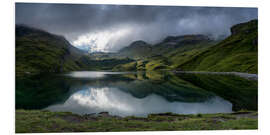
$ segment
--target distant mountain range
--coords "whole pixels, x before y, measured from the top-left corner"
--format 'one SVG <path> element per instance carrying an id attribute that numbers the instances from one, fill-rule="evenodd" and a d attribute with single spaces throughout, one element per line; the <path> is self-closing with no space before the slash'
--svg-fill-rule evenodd
<path id="1" fill-rule="evenodd" d="M 199 71 L 215 71 L 224 72 L 231 71 L 253 73 L 257 73 L 258 65 L 258 20 L 253 20 L 248 22 L 235 25 L 231 29 L 231 35 L 223 40 L 215 41 L 204 35 L 193 35 L 171 36 L 166 37 L 162 42 L 152 45 L 144 41 L 135 41 L 128 46 L 123 48 L 118 53 L 106 53 L 102 52 L 92 53 L 88 53 L 80 50 L 72 46 L 64 37 L 52 34 L 45 31 L 21 25 L 16 25 L 16 74 L 51 72 L 63 72 L 77 70 L 106 70 L 123 71 L 146 70 L 176 70 Z M 82 48 L 88 46 L 80 46 Z"/>

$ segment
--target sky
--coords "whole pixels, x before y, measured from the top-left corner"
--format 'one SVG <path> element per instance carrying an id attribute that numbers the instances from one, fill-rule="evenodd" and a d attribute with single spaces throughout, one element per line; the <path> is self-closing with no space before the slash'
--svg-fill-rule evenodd
<path id="1" fill-rule="evenodd" d="M 130 45 L 133 41 L 142 40 L 150 44 L 154 44 L 160 42 L 168 36 L 174 36 L 190 34 L 202 34 L 207 35 L 214 39 L 223 38 L 230 35 L 230 27 L 236 24 L 259 18 L 257 8 L 216 7 L 162 6 L 121 5 L 105 5 L 83 4 L 60 4 L 38 3 L 16 3 L 16 11 L 15 16 L 16 24 L 24 24 L 33 27 L 45 30 L 51 33 L 64 36 L 73 46 L 93 52 L 115 52 L 124 47 Z"/>

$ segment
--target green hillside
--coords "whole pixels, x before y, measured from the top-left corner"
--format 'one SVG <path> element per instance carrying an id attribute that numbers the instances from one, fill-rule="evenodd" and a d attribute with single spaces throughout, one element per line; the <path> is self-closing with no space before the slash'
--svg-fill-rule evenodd
<path id="1" fill-rule="evenodd" d="M 68 71 L 81 69 L 78 65 L 78 60 L 83 54 L 81 51 L 69 44 L 69 43 L 64 37 L 56 35 L 51 34 L 47 32 L 41 30 L 20 25 L 16 25 L 16 74 L 18 75 L 28 73 L 28 74 L 35 73 L 52 72 L 54 73 Z"/>
<path id="2" fill-rule="evenodd" d="M 201 52 L 206 48 L 215 45 L 216 41 L 210 40 L 207 36 L 201 35 L 186 35 L 182 36 L 175 36 L 177 37 L 170 36 L 166 38 L 160 43 L 151 46 L 147 44 L 141 44 L 140 47 L 134 47 L 134 43 L 129 46 L 119 51 L 120 54 L 127 54 L 126 57 L 131 56 L 137 56 L 135 57 L 130 57 L 136 59 L 136 61 L 131 63 L 116 66 L 113 70 L 124 70 L 122 71 L 129 70 L 170 70 L 178 68 L 178 66 L 188 60 L 193 56 L 199 52 Z M 146 42 L 138 41 L 136 43 L 144 43 Z M 133 54 L 131 55 L 128 54 Z"/>
<path id="3" fill-rule="evenodd" d="M 133 60 L 128 58 L 112 57 L 110 56 L 115 54 L 104 53 L 87 54 L 80 50 L 72 46 L 64 37 L 52 34 L 45 31 L 30 27 L 22 25 L 16 25 L 16 75 L 34 74 L 47 73 L 57 73 L 70 71 L 83 70 L 110 70 L 117 65 L 132 62 Z"/>
<path id="4" fill-rule="evenodd" d="M 253 20 L 246 23 L 237 24 L 231 28 L 231 36 L 230 36 L 218 44 L 200 53 L 188 61 L 183 64 L 179 66 L 182 70 L 197 71 L 215 71 L 228 72 L 233 71 L 237 72 L 258 73 L 258 20 Z"/>
<path id="5" fill-rule="evenodd" d="M 151 55 L 152 46 L 149 44 L 143 41 L 136 41 L 132 43 L 128 46 L 123 48 L 119 51 L 118 56 L 122 57 L 126 57 L 136 59 L 145 58 Z"/>
<path id="6" fill-rule="evenodd" d="M 112 70 L 116 71 L 157 70 L 174 70 L 197 71 L 206 71 L 229 72 L 233 71 L 238 72 L 257 73 L 258 53 L 258 20 L 252 20 L 252 21 L 235 25 L 231 29 L 231 35 L 222 41 L 215 41 L 204 35 L 195 35 L 169 36 L 159 43 L 152 45 L 140 40 L 132 43 L 128 46 L 122 49 L 117 53 L 95 53 L 86 55 L 81 51 L 71 45 L 64 37 L 51 34 L 47 32 L 40 30 L 20 25 L 16 25 L 16 74 L 52 72 L 54 73 L 78 70 Z"/>
<path id="7" fill-rule="evenodd" d="M 229 72 L 233 71 L 238 72 L 257 73 L 258 53 L 258 20 L 253 20 L 246 23 L 237 24 L 231 28 L 231 35 L 225 39 L 221 41 L 215 41 L 210 39 L 206 36 L 202 35 L 190 35 L 178 36 L 174 37 L 170 36 L 166 38 L 160 43 L 151 46 L 142 41 L 138 42 L 143 44 L 139 47 L 129 46 L 120 51 L 120 55 L 123 50 L 127 56 L 136 56 L 136 60 L 135 62 L 119 65 L 113 69 L 122 71 L 129 70 L 174 70 L 197 71 L 206 71 Z"/>

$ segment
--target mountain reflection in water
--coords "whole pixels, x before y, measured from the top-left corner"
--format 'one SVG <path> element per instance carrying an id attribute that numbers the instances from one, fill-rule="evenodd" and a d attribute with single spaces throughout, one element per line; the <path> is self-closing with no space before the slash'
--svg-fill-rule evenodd
<path id="1" fill-rule="evenodd" d="M 158 95 L 152 94 L 146 97 L 142 98 L 137 98 L 128 93 L 126 93 L 116 88 L 102 87 L 104 88 L 90 88 L 79 91 L 75 93 L 63 104 L 59 104 L 50 106 L 46 109 L 53 111 L 69 111 L 80 114 L 95 113 L 106 111 L 113 115 L 124 116 L 132 116 L 130 115 L 139 116 L 147 116 L 148 114 L 170 112 L 182 114 L 212 113 L 217 113 L 221 112 L 228 113 L 232 112 L 232 104 L 229 102 L 218 97 L 214 97 L 204 102 L 197 102 L 193 103 L 183 102 L 170 102 Z"/>
<path id="2" fill-rule="evenodd" d="M 146 116 L 152 113 L 161 113 L 170 112 L 182 114 L 215 113 L 229 113 L 234 110 L 245 109 L 257 109 L 257 82 L 251 81 L 234 76 L 224 75 L 207 75 L 185 74 L 176 74 L 169 72 L 112 72 L 78 71 L 60 75 L 45 75 L 33 76 L 26 78 L 16 78 L 16 109 L 44 109 L 54 111 L 68 111 L 79 114 L 84 114 L 104 112 L 108 112 L 113 115 L 124 116 L 128 116 L 132 115 L 139 116 Z"/>

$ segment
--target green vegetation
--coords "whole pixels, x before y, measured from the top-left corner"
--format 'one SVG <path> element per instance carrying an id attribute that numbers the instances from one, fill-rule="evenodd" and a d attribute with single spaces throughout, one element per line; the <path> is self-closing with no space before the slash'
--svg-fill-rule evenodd
<path id="1" fill-rule="evenodd" d="M 177 68 L 181 64 L 192 58 L 196 54 L 205 50 L 205 48 L 215 45 L 216 41 L 213 41 L 208 39 L 204 39 L 204 38 L 195 42 L 192 38 L 196 39 L 198 35 L 190 35 L 188 39 L 182 40 L 179 42 L 177 42 L 173 45 L 168 44 L 167 42 L 172 42 L 166 40 L 163 42 L 156 45 L 153 45 L 150 51 L 149 49 L 147 53 L 143 53 L 142 57 L 138 57 L 139 54 L 136 55 L 137 57 L 130 57 L 136 59 L 137 63 L 135 62 L 119 65 L 113 69 L 116 71 L 126 71 L 145 70 L 149 71 L 158 70 L 173 70 Z M 133 53 L 139 51 L 138 49 L 134 48 L 133 49 L 131 53 Z M 130 50 L 131 49 L 125 50 L 126 54 L 130 54 L 126 52 Z M 183 38 L 181 35 L 179 38 Z M 126 55 L 127 58 L 130 55 Z M 192 40 L 188 42 L 187 40 Z M 120 53 L 121 55 L 121 50 Z"/>
<path id="2" fill-rule="evenodd" d="M 119 65 L 113 69 L 116 70 L 122 71 L 135 70 L 175 70 L 198 71 L 205 71 L 228 72 L 236 72 L 257 73 L 258 54 L 258 24 L 257 20 L 253 20 L 249 22 L 236 25 L 231 28 L 232 35 L 222 41 L 213 41 L 204 36 L 200 35 L 190 35 L 175 37 L 168 37 L 162 42 L 158 44 L 154 45 L 149 49 L 143 49 L 148 51 L 146 52 L 140 53 L 142 48 L 149 47 L 145 42 L 138 47 L 127 47 L 123 49 L 126 55 L 126 57 L 130 56 L 130 57 L 140 61 L 144 61 L 144 63 L 139 69 L 136 65 L 128 63 L 128 64 Z"/>
<path id="3" fill-rule="evenodd" d="M 152 48 L 151 45 L 143 41 L 136 41 L 132 43 L 128 46 L 120 50 L 118 55 L 124 57 L 126 57 L 134 59 L 146 58 L 147 56 L 152 55 L 148 52 L 151 52 Z"/>
<path id="4" fill-rule="evenodd" d="M 23 80 L 16 80 L 16 133 L 43 132 L 94 132 L 117 131 L 154 131 L 197 130 L 216 130 L 239 129 L 257 129 L 258 125 L 257 112 L 257 82 L 244 79 L 240 77 L 228 75 L 187 74 L 180 74 L 176 75 L 166 72 L 138 72 L 135 74 L 124 74 L 121 76 L 113 76 L 109 79 L 87 80 L 80 80 L 66 79 L 62 81 L 56 77 L 40 77 L 28 76 L 31 77 Z M 155 94 L 165 97 L 169 101 L 173 102 L 175 101 L 194 102 L 203 101 L 214 93 L 231 102 L 236 113 L 230 114 L 208 114 L 182 115 L 169 113 L 161 114 L 151 114 L 146 118 L 130 116 L 124 118 L 113 116 L 79 115 L 68 112 L 53 112 L 38 110 L 22 110 L 18 108 L 33 109 L 38 109 L 43 108 L 51 104 L 58 103 L 66 100 L 71 95 L 66 90 L 79 85 L 83 86 L 88 85 L 95 87 L 102 85 L 107 86 L 113 86 L 122 91 L 127 92 L 138 98 L 142 98 L 148 95 Z M 248 112 L 242 110 L 254 110 L 254 112 Z M 170 95 L 180 95 L 179 97 Z"/>
<path id="5" fill-rule="evenodd" d="M 237 72 L 258 73 L 258 24 L 257 19 L 249 22 L 236 25 L 231 28 L 232 35 L 222 41 L 214 41 L 203 35 L 191 35 L 172 37 L 168 37 L 161 42 L 155 45 L 151 45 L 143 41 L 136 41 L 116 54 L 110 53 L 100 53 L 87 55 L 71 45 L 68 42 L 64 37 L 54 35 L 44 31 L 24 26 L 16 26 L 16 133 L 35 132 L 65 132 L 138 131 L 177 130 L 213 130 L 236 129 L 257 129 L 258 125 L 257 115 L 258 103 L 258 82 L 241 78 L 236 76 L 226 75 L 188 74 L 176 74 L 171 73 L 157 72 L 163 70 L 209 71 L 224 72 Z M 109 115 L 105 116 L 93 116 L 85 115 L 81 116 L 67 112 L 53 112 L 37 110 L 20 110 L 23 109 L 40 109 L 52 104 L 65 101 L 72 93 L 68 92 L 74 86 L 81 86 L 86 84 L 92 86 L 113 86 L 136 97 L 141 98 L 153 94 L 164 96 L 170 102 L 178 101 L 193 102 L 204 101 L 215 94 L 233 103 L 233 109 L 237 113 L 229 114 L 211 114 L 181 115 L 168 113 L 164 114 L 152 114 L 145 118 L 131 116 L 123 118 Z M 111 79 L 103 78 L 96 80 L 77 80 L 67 79 L 63 81 L 61 77 L 43 76 L 52 73 L 60 73 L 77 70 L 102 70 L 125 71 L 152 71 L 150 72 L 137 72 L 133 74 L 125 74 L 119 77 L 111 75 Z M 252 110 L 256 112 L 246 112 L 240 110 Z"/>
<path id="6" fill-rule="evenodd" d="M 33 110 L 16 110 L 16 133 L 33 133 L 56 132 L 87 132 L 130 131 L 166 131 L 189 130 L 217 130 L 240 129 L 257 129 L 258 125 L 257 112 L 243 112 L 228 114 L 209 114 L 187 115 L 182 115 L 169 113 L 159 114 L 149 114 L 147 118 L 141 117 L 136 117 L 132 116 L 126 117 L 119 117 L 107 115 L 97 114 L 99 115 L 78 115 L 67 112 L 56 112 Z"/>
<path id="7" fill-rule="evenodd" d="M 249 22 L 237 25 L 232 27 L 231 32 L 232 30 L 232 35 L 213 47 L 211 47 L 197 55 L 188 61 L 178 67 L 184 70 L 195 71 L 214 71 L 227 72 L 231 71 L 240 72 L 257 73 L 258 67 L 258 24 L 257 19 Z"/>
<path id="8" fill-rule="evenodd" d="M 85 55 L 86 56 L 82 56 L 79 60 L 81 64 L 79 64 L 81 68 L 81 70 L 110 70 L 117 66 L 118 65 L 128 63 L 134 61 L 134 60 L 127 58 L 117 58 L 119 59 L 113 58 L 99 59 L 97 60 Z"/>
<path id="9" fill-rule="evenodd" d="M 71 45 L 63 37 L 51 34 L 44 31 L 32 28 L 25 26 L 18 25 L 16 28 L 16 75 L 22 75 L 26 73 L 30 74 L 31 73 L 37 74 L 38 73 L 43 73 L 48 72 L 55 73 L 69 71 L 81 69 L 80 68 L 77 63 L 78 58 L 83 55 L 79 50 Z"/>
<path id="10" fill-rule="evenodd" d="M 16 74 L 27 73 L 56 72 L 61 72 L 77 70 L 102 70 L 125 71 L 135 71 L 172 70 L 203 71 L 232 72 L 230 71 L 238 72 L 257 73 L 258 54 L 258 39 L 257 20 L 253 20 L 249 22 L 236 25 L 231 28 L 232 35 L 222 41 L 214 41 L 203 35 L 189 35 L 173 37 L 169 36 L 160 43 L 153 45 L 151 45 L 143 41 L 135 41 L 129 46 L 122 49 L 117 53 L 95 53 L 88 55 L 83 54 L 82 52 L 72 46 L 62 37 L 50 34 L 46 32 L 22 26 L 16 26 Z"/>

